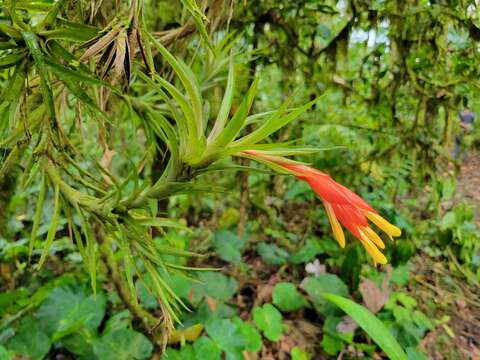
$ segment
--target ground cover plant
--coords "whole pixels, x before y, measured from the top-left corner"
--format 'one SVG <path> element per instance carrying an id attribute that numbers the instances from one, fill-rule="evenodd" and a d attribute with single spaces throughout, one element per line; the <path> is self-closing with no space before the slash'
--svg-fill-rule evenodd
<path id="1" fill-rule="evenodd" d="M 479 213 L 479 126 L 459 126 L 459 111 L 478 111 L 480 17 L 476 1 L 310 1 L 128 0 L 3 0 L 0 11 L 0 359 L 440 359 L 474 359 L 480 356 L 480 250 Z"/>

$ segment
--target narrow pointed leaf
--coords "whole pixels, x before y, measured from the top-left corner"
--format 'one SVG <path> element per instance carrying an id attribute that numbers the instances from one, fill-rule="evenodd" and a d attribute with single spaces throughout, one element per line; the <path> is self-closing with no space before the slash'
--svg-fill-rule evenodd
<path id="1" fill-rule="evenodd" d="M 36 65 L 39 72 L 41 83 L 41 88 L 42 96 L 46 104 L 50 119 L 52 120 L 56 118 L 54 102 L 53 97 L 53 93 L 50 84 L 50 80 L 48 75 L 48 71 L 45 62 L 45 57 L 41 50 L 36 36 L 34 33 L 28 31 L 21 33 L 31 53 Z"/>
<path id="2" fill-rule="evenodd" d="M 213 46 L 211 42 L 207 31 L 204 22 L 208 20 L 196 3 L 195 0 L 180 0 L 188 11 L 189 11 L 193 18 L 197 28 L 201 36 L 207 45 L 212 50 L 214 50 Z"/>
<path id="3" fill-rule="evenodd" d="M 233 101 L 233 96 L 235 85 L 235 73 L 233 61 L 231 57 L 230 62 L 227 84 L 225 91 L 219 111 L 213 128 L 209 137 L 209 140 L 216 137 L 219 132 L 223 130 L 228 118 Z"/>
<path id="4" fill-rule="evenodd" d="M 176 59 L 162 44 L 149 34 L 149 36 L 153 44 L 165 59 L 172 67 L 182 83 L 187 93 L 192 106 L 192 110 L 195 117 L 196 127 L 195 132 L 196 136 L 203 132 L 203 116 L 201 95 L 199 86 L 197 80 L 192 71 L 184 62 L 179 59 Z"/>
<path id="5" fill-rule="evenodd" d="M 49 250 L 52 244 L 56 234 L 60 216 L 60 187 L 56 184 L 55 188 L 54 207 L 53 214 L 49 228 L 47 233 L 47 237 L 44 246 L 38 265 L 39 269 L 42 267 L 48 255 Z"/>
<path id="6" fill-rule="evenodd" d="M 408 359 L 402 348 L 383 323 L 368 310 L 362 306 L 346 298 L 329 293 L 323 293 L 322 296 L 340 308 L 357 322 L 357 323 L 388 356 L 392 360 L 406 360 Z"/>
<path id="7" fill-rule="evenodd" d="M 280 110 L 275 113 L 272 117 L 265 121 L 265 123 L 260 126 L 260 128 L 233 143 L 233 146 L 238 146 L 254 144 L 258 142 L 263 140 L 289 123 L 297 118 L 311 107 L 316 101 L 315 100 L 291 111 L 284 115 L 284 108 L 288 108 L 287 107 L 289 103 L 284 104 Z"/>
<path id="8" fill-rule="evenodd" d="M 253 82 L 247 94 L 244 98 L 238 109 L 233 117 L 223 130 L 222 130 L 217 139 L 215 139 L 212 146 L 218 148 L 222 148 L 231 142 L 238 134 L 242 129 L 245 123 L 245 120 L 250 110 L 254 100 L 257 86 L 258 82 L 258 77 Z"/>
<path id="9" fill-rule="evenodd" d="M 33 250 L 37 232 L 41 221 L 42 212 L 44 204 L 47 186 L 46 181 L 46 177 L 43 173 L 42 178 L 36 208 L 34 216 L 34 219 L 32 227 L 31 234 L 29 242 L 29 259 L 31 257 Z"/>

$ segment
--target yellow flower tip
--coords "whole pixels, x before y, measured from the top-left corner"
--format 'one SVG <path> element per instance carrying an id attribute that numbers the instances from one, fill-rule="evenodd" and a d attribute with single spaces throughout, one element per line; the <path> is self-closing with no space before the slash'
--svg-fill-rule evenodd
<path id="1" fill-rule="evenodd" d="M 361 229 L 368 238 L 370 240 L 375 244 L 378 248 L 383 249 L 385 248 L 385 245 L 383 241 L 380 237 L 374 230 L 369 227 L 362 227 Z"/>
<path id="2" fill-rule="evenodd" d="M 385 219 L 378 214 L 370 211 L 366 211 L 365 216 L 383 231 L 388 235 L 391 237 L 397 237 L 401 236 L 401 229 L 394 225 L 390 223 Z"/>
<path id="3" fill-rule="evenodd" d="M 334 233 L 334 236 L 337 242 L 342 249 L 346 248 L 345 247 L 345 239 L 343 238 L 341 238 Z"/>
<path id="4" fill-rule="evenodd" d="M 330 203 L 326 202 L 324 202 L 324 204 L 332 229 L 334 236 L 334 237 L 342 249 L 343 248 L 345 247 L 345 236 L 341 226 L 337 218 L 336 217 L 332 207 Z"/>
<path id="5" fill-rule="evenodd" d="M 370 239 L 362 229 L 359 229 L 360 239 L 362 244 L 366 250 L 372 257 L 376 265 L 378 263 L 383 265 L 388 263 L 387 259 L 384 255 Z"/>

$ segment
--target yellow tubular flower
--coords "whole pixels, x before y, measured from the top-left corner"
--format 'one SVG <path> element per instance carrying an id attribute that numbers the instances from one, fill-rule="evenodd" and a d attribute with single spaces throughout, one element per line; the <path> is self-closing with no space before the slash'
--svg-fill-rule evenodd
<path id="1" fill-rule="evenodd" d="M 359 239 L 365 249 L 372 257 L 376 264 L 386 264 L 387 260 L 380 250 L 386 247 L 381 238 L 369 224 L 369 220 L 388 235 L 390 240 L 401 235 L 401 230 L 397 227 L 390 223 L 377 213 L 375 209 L 359 196 L 349 189 L 333 180 L 329 175 L 309 166 L 293 162 L 281 157 L 263 153 L 256 150 L 245 150 L 240 153 L 272 163 L 287 170 L 298 179 L 307 182 L 313 190 L 323 202 L 333 233 L 335 239 L 343 249 L 345 246 L 345 235 L 342 227 L 344 227 L 354 236 Z"/>
<path id="2" fill-rule="evenodd" d="M 324 202 L 324 204 L 332 229 L 335 238 L 341 247 L 342 248 L 346 247 L 345 246 L 345 236 L 340 224 L 337 219 L 333 210 L 332 206 L 328 202 Z"/>
<path id="3" fill-rule="evenodd" d="M 391 224 L 386 220 L 378 214 L 373 212 L 367 211 L 365 211 L 365 216 L 377 226 L 382 230 L 392 239 L 392 237 L 397 237 L 401 235 L 401 229 Z"/>
<path id="4" fill-rule="evenodd" d="M 359 230 L 360 235 L 360 239 L 362 244 L 366 250 L 372 257 L 375 263 L 383 264 L 387 264 L 387 262 L 388 262 L 386 258 L 383 254 L 367 236 L 362 230 Z"/>

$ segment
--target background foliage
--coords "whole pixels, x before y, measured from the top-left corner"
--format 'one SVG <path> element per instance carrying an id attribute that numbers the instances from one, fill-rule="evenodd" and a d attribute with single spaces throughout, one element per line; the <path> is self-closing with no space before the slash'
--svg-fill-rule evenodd
<path id="1" fill-rule="evenodd" d="M 478 286 L 480 278 L 478 217 L 473 206 L 462 199 L 463 181 L 456 178 L 462 162 L 451 158 L 454 139 L 459 134 L 458 113 L 465 105 L 477 111 L 480 23 L 477 1 L 217 1 L 129 1 L 10 0 L 0 3 L 0 260 L 0 358 L 150 359 L 279 359 L 358 358 L 461 359 L 478 356 L 480 345 Z M 357 242 L 351 240 L 343 251 L 334 241 L 321 204 L 305 183 L 272 172 L 262 165 L 229 156 L 239 151 L 253 148 L 275 151 L 313 164 L 363 196 L 375 208 L 403 230 L 404 236 L 386 248 L 391 265 L 376 269 Z M 472 149 L 464 162 L 478 158 L 479 126 L 463 137 L 463 145 Z"/>

